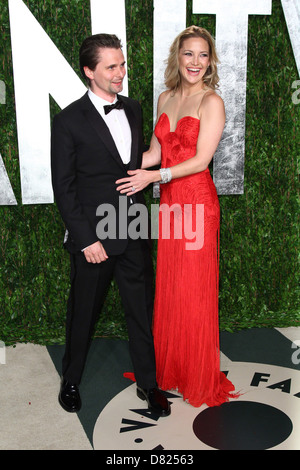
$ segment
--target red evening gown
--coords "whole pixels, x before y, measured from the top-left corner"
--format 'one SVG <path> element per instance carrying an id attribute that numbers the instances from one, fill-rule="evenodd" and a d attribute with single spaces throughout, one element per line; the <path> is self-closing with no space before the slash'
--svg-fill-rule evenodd
<path id="1" fill-rule="evenodd" d="M 205 403 L 209 406 L 219 405 L 229 399 L 234 388 L 232 384 L 220 370 L 218 310 L 219 234 L 220 209 L 216 189 L 208 169 L 200 173 L 176 179 L 160 186 L 160 209 L 174 205 L 174 216 L 171 210 L 160 213 L 160 221 L 156 273 L 156 286 L 153 331 L 157 365 L 157 384 L 163 390 L 176 389 L 191 405 L 198 407 Z M 195 156 L 200 123 L 198 119 L 187 116 L 178 121 L 176 131 L 171 132 L 169 118 L 164 112 L 160 117 L 155 129 L 155 134 L 161 145 L 161 168 L 168 168 Z M 196 233 L 193 246 L 192 232 Z M 202 218 L 201 207 L 205 209 Z"/>

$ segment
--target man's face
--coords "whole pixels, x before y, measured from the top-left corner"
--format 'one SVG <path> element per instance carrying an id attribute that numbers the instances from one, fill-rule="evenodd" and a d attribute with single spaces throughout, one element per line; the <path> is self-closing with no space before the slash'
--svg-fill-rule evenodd
<path id="1" fill-rule="evenodd" d="M 107 48 L 99 48 L 99 61 L 94 71 L 90 70 L 87 66 L 83 68 L 87 76 L 91 81 L 91 89 L 95 94 L 108 101 L 112 102 L 116 94 L 121 92 L 123 88 L 123 80 L 126 73 L 124 56 L 121 49 Z"/>

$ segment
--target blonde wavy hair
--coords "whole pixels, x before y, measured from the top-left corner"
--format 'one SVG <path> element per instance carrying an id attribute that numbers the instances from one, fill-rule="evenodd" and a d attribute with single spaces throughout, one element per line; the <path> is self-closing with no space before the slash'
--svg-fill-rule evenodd
<path id="1" fill-rule="evenodd" d="M 181 76 L 179 70 L 179 64 L 178 60 L 179 52 L 182 47 L 185 40 L 191 38 L 202 38 L 208 43 L 209 49 L 209 56 L 210 64 L 203 78 L 203 81 L 206 86 L 214 90 L 219 87 L 218 86 L 219 79 L 217 71 L 217 65 L 219 61 L 216 50 L 214 40 L 210 33 L 206 29 L 193 25 L 187 28 L 176 37 L 171 46 L 169 56 L 167 60 L 167 66 L 165 72 L 165 83 L 166 87 L 174 92 L 181 86 Z"/>

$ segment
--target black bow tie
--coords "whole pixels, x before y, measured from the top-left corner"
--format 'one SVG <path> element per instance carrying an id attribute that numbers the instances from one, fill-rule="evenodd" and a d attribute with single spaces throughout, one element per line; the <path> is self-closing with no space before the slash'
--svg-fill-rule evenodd
<path id="1" fill-rule="evenodd" d="M 111 110 L 116 109 L 123 109 L 124 107 L 124 105 L 122 101 L 119 100 L 115 103 L 111 105 L 105 105 L 104 108 L 105 114 L 108 114 Z"/>

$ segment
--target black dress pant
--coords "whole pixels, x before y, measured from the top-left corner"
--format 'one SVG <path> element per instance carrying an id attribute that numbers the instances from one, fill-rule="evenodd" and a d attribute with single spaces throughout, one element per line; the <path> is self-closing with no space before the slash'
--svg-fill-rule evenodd
<path id="1" fill-rule="evenodd" d="M 120 255 L 111 256 L 105 261 L 99 264 L 87 263 L 83 253 L 71 254 L 71 287 L 68 303 L 66 333 L 66 348 L 63 360 L 63 377 L 70 382 L 79 385 L 84 368 L 91 340 L 97 320 L 109 286 L 113 276 L 114 276 L 118 286 L 127 324 L 129 341 L 129 349 L 137 384 L 143 388 L 151 388 L 156 386 L 156 373 L 152 329 L 153 299 L 153 276 L 152 261 L 147 241 L 138 239 L 129 241 L 126 251 Z"/>

